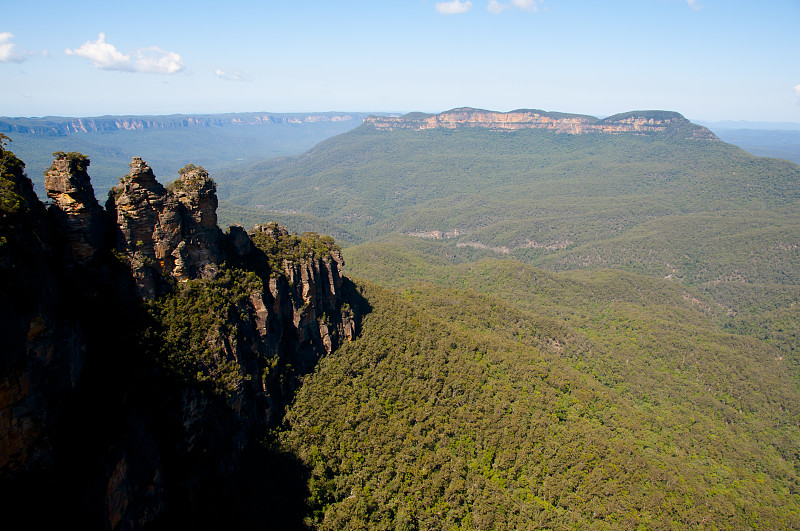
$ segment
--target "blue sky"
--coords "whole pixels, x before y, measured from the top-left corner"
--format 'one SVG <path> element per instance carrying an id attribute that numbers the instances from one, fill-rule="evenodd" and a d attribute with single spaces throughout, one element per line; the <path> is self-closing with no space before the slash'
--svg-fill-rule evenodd
<path id="1" fill-rule="evenodd" d="M 475 0 L 269 1 L 151 1 L 121 2 L 0 0 L 0 116 L 207 113 L 257 111 L 287 112 L 336 111 L 438 112 L 463 105 L 501 111 L 530 108 L 603 116 L 635 109 L 673 109 L 694 120 L 800 121 L 800 0 Z"/>

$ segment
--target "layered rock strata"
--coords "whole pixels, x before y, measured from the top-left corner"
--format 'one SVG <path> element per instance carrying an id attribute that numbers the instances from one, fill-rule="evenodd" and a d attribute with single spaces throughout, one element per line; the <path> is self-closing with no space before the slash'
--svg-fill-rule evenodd
<path id="1" fill-rule="evenodd" d="M 50 215 L 57 218 L 57 226 L 68 245 L 70 254 L 78 263 L 85 264 L 95 257 L 96 252 L 106 246 L 109 228 L 105 214 L 96 200 L 87 170 L 89 163 L 88 159 L 78 154 L 70 154 L 59 152 L 51 167 L 45 174 L 45 186 L 47 195 L 53 202 Z"/>
<path id="2" fill-rule="evenodd" d="M 0 151 L 4 192 L 0 224 L 0 316 L 4 345 L 0 359 L 0 494 L 24 504 L 37 489 L 59 499 L 74 521 L 111 529 L 136 529 L 164 518 L 197 510 L 201 500 L 239 470 L 242 455 L 279 420 L 304 374 L 312 370 L 318 359 L 355 334 L 355 316 L 343 293 L 342 259 L 332 241 L 310 254 L 296 253 L 277 260 L 253 241 L 301 241 L 273 223 L 247 232 L 237 226 L 224 233 L 217 227 L 215 184 L 202 167 L 187 166 L 170 186 L 161 186 L 144 160 L 133 158 L 130 171 L 110 193 L 105 210 L 96 203 L 87 171 L 89 160 L 77 153 L 58 154 L 45 179 L 51 203 L 46 209 L 37 199 L 20 163 L 8 151 Z M 205 282 L 217 282 L 226 264 L 259 278 L 216 330 L 203 331 L 211 361 L 188 371 L 215 371 L 208 363 L 225 365 L 231 377 L 222 394 L 191 378 L 176 378 L 156 355 L 165 339 L 141 335 L 157 328 L 143 310 L 163 297 L 179 297 L 185 286 L 201 291 Z"/>
<path id="3" fill-rule="evenodd" d="M 222 234 L 217 225 L 216 209 L 218 204 L 215 184 L 204 169 L 191 166 L 184 169 L 179 179 L 172 183 L 169 190 L 157 181 L 151 169 L 141 158 L 136 157 L 132 159 L 130 172 L 110 192 L 106 207 L 116 222 L 117 232 L 116 248 L 129 258 L 138 290 L 144 298 L 153 298 L 169 288 L 162 283 L 167 279 L 213 278 L 222 259 Z"/>
<path id="4" fill-rule="evenodd" d="M 603 133 L 608 134 L 645 134 L 679 132 L 685 133 L 688 138 L 716 140 L 716 136 L 706 128 L 693 124 L 678 113 L 662 111 L 636 111 L 616 115 L 603 119 L 585 115 L 558 113 L 526 109 L 507 112 L 499 112 L 467 108 L 458 108 L 435 115 L 419 113 L 413 113 L 402 116 L 369 116 L 364 122 L 367 126 L 380 130 L 390 130 L 405 129 L 419 131 L 437 129 L 482 128 L 501 131 L 511 131 L 529 129 L 542 129 L 558 133 L 571 134 Z"/>

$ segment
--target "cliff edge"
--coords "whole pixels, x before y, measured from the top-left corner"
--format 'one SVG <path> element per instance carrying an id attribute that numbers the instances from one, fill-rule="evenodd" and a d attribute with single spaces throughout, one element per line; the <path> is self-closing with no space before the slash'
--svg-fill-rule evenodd
<path id="1" fill-rule="evenodd" d="M 57 501 L 59 518 L 108 529 L 136 529 L 168 517 L 177 522 L 241 472 L 242 460 L 279 421 L 303 375 L 313 370 L 318 360 L 356 332 L 356 304 L 341 273 L 344 262 L 333 239 L 312 233 L 298 236 L 273 223 L 248 231 L 236 226 L 223 233 L 217 225 L 216 184 L 202 167 L 185 166 L 176 181 L 164 187 L 142 159 L 133 158 L 130 171 L 110 193 L 105 209 L 96 202 L 87 169 L 90 161 L 79 153 L 58 153 L 46 176 L 47 207 L 39 201 L 19 159 L 0 145 L 0 334 L 4 339 L 0 368 L 0 494 L 20 507 L 33 506 L 43 494 Z M 44 524 L 52 523 L 43 512 L 32 519 Z"/>
<path id="2" fill-rule="evenodd" d="M 708 140 L 717 140 L 716 136 L 706 128 L 692 123 L 677 112 L 665 111 L 633 111 L 615 115 L 602 119 L 586 115 L 551 112 L 535 109 L 523 109 L 506 112 L 500 112 L 470 108 L 457 108 L 437 114 L 411 113 L 403 116 L 370 116 L 365 119 L 364 126 L 387 131 L 402 129 L 418 131 L 434 129 L 482 128 L 499 131 L 512 131 L 528 129 L 540 129 L 563 134 L 586 134 L 591 133 L 614 134 L 679 134 L 688 138 Z"/>

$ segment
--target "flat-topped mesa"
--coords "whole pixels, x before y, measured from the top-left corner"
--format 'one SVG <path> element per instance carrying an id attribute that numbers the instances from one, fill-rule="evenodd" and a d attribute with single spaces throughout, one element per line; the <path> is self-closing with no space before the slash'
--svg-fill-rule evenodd
<path id="1" fill-rule="evenodd" d="M 164 292 L 163 280 L 171 277 L 181 280 L 193 278 L 214 278 L 222 261 L 221 233 L 217 225 L 216 207 L 217 209 L 216 185 L 203 168 L 190 165 L 181 170 L 179 179 L 166 188 L 157 181 L 150 167 L 141 158 L 133 157 L 129 174 L 121 179 L 119 185 L 111 189 L 107 206 L 118 227 L 117 249 L 128 256 L 140 296 L 152 298 Z"/>
<path id="2" fill-rule="evenodd" d="M 685 132 L 688 138 L 715 140 L 715 136 L 706 128 L 693 124 L 678 113 L 666 111 L 635 111 L 619 114 L 603 119 L 585 115 L 550 112 L 534 109 L 523 109 L 506 112 L 499 112 L 469 108 L 458 108 L 435 115 L 420 113 L 411 113 L 400 117 L 370 116 L 364 122 L 367 126 L 380 130 L 408 129 L 420 131 L 434 129 L 481 128 L 492 130 L 505 130 L 542 129 L 560 133 L 575 134 L 598 133 L 619 134 L 623 133 L 634 134 L 672 133 Z"/>
<path id="3" fill-rule="evenodd" d="M 45 187 L 47 196 L 52 200 L 51 214 L 61 221 L 59 225 L 64 234 L 71 255 L 78 263 L 88 263 L 102 246 L 108 233 L 105 213 L 96 200 L 87 169 L 90 163 L 88 157 L 76 152 L 66 153 L 57 151 L 51 168 L 45 172 Z"/>

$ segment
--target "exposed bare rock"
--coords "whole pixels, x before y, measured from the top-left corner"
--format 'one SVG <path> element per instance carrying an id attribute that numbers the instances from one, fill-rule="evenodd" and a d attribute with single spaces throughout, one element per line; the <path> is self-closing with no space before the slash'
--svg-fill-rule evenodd
<path id="1" fill-rule="evenodd" d="M 203 168 L 190 165 L 182 170 L 180 178 L 170 185 L 170 190 L 181 206 L 182 241 L 185 245 L 181 252 L 182 263 L 181 270 L 173 269 L 173 275 L 179 278 L 214 278 L 222 255 L 221 242 L 222 233 L 217 225 L 217 214 L 218 200 L 216 194 L 216 185 Z"/>
<path id="2" fill-rule="evenodd" d="M 109 529 L 139 529 L 152 522 L 165 510 L 164 493 L 164 484 L 160 452 L 150 433 L 139 430 L 130 430 L 126 435 L 121 446 L 112 449 L 106 456 L 103 463 L 104 467 L 105 487 L 104 519 Z"/>
<path id="3" fill-rule="evenodd" d="M 0 470 L 0 476 L 52 465 L 54 428 L 62 418 L 65 399 L 74 391 L 84 367 L 86 346 L 84 333 L 76 319 L 68 310 L 69 303 L 52 263 L 62 263 L 66 258 L 54 252 L 55 234 L 51 231 L 44 206 L 37 199 L 30 180 L 23 174 L 24 164 L 0 145 L 0 173 L 4 182 L 4 202 L 0 218 L 0 336 Z M 88 218 L 84 200 L 85 182 L 74 178 L 74 172 L 63 166 L 62 199 L 74 207 L 75 216 L 85 222 Z M 69 226 L 70 243 L 82 250 L 88 245 L 82 223 L 75 223 Z"/>
<path id="4" fill-rule="evenodd" d="M 229 243 L 229 247 L 240 250 L 240 259 L 248 261 L 264 280 L 265 292 L 250 294 L 252 322 L 262 339 L 267 358 L 278 360 L 275 370 L 261 374 L 264 385 L 261 391 L 267 407 L 267 415 L 271 421 L 276 420 L 299 385 L 301 376 L 313 370 L 320 357 L 329 353 L 346 339 L 353 339 L 355 332 L 355 313 L 344 301 L 342 269 L 344 262 L 337 246 L 313 233 L 299 237 L 291 234 L 283 227 L 272 223 L 257 227 L 247 235 L 248 244 L 244 246 L 242 232 L 232 227 L 228 239 L 239 244 Z"/>
<path id="5" fill-rule="evenodd" d="M 238 469 L 252 442 L 277 423 L 295 391 L 320 358 L 356 333 L 355 313 L 343 299 L 342 257 L 332 239 L 315 235 L 299 237 L 272 223 L 248 233 L 236 226 L 225 235 L 217 227 L 215 183 L 201 167 L 187 166 L 169 187 L 162 186 L 143 159 L 133 158 L 130 171 L 110 193 L 105 211 L 97 204 L 87 172 L 88 159 L 77 153 L 59 154 L 47 176 L 48 210 L 38 200 L 19 160 L 0 149 L 4 197 L 0 228 L 0 338 L 0 487 L 17 502 L 34 504 L 32 494 L 46 489 L 61 505 L 64 520 L 79 521 L 89 528 L 137 529 L 162 519 L 172 503 L 176 514 L 186 514 Z M 148 326 L 171 326 L 143 309 L 194 292 L 202 303 L 215 288 L 236 294 L 236 300 L 220 302 L 218 319 L 206 329 L 197 330 L 193 322 L 179 324 L 176 334 L 200 332 L 200 353 L 181 348 L 179 354 L 188 376 L 183 378 L 161 357 L 164 336 L 142 337 Z M 212 378 L 195 379 L 200 372 Z"/>
<path id="6" fill-rule="evenodd" d="M 16 118 L 4 117 L 0 122 L 0 132 L 20 132 L 34 134 L 60 134 L 119 131 L 137 131 L 153 129 L 178 129 L 193 128 L 255 126 L 278 124 L 296 124 L 322 122 L 349 122 L 363 119 L 360 113 L 273 113 L 254 112 L 250 113 L 231 113 L 211 115 L 128 116 L 112 116 L 77 118 Z"/>
<path id="7" fill-rule="evenodd" d="M 245 256 L 252 252 L 252 243 L 246 231 L 241 226 L 231 226 L 228 231 L 227 237 L 228 249 L 229 253 L 240 258 Z"/>
<path id="8" fill-rule="evenodd" d="M 601 133 L 610 134 L 635 134 L 676 133 L 692 139 L 717 140 L 716 136 L 706 128 L 691 123 L 678 113 L 663 111 L 636 111 L 616 115 L 603 119 L 585 115 L 547 112 L 540 110 L 523 109 L 507 112 L 499 112 L 468 108 L 458 108 L 435 115 L 419 113 L 413 113 L 402 116 L 369 116 L 364 123 L 379 130 L 409 129 L 418 131 L 436 129 L 481 128 L 510 131 L 528 129 L 542 129 L 558 133 L 571 134 Z"/>
<path id="9" fill-rule="evenodd" d="M 87 170 L 90 160 L 80 154 L 58 152 L 51 167 L 45 174 L 45 186 L 47 195 L 53 202 L 52 215 L 58 218 L 73 259 L 80 263 L 87 263 L 104 244 L 108 231 L 108 225 L 105 213 L 96 200 Z"/>
<path id="10" fill-rule="evenodd" d="M 171 278 L 182 280 L 194 278 L 214 278 L 222 257 L 221 232 L 217 226 L 216 210 L 218 203 L 215 184 L 202 167 L 190 167 L 167 189 L 158 182 L 150 167 L 141 158 L 133 157 L 129 175 L 121 179 L 119 185 L 110 191 L 107 208 L 115 218 L 118 228 L 117 249 L 128 256 L 139 293 L 146 298 L 152 298 L 165 292 L 164 280 Z"/>

